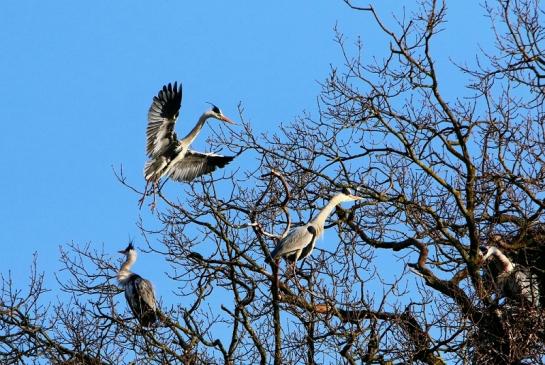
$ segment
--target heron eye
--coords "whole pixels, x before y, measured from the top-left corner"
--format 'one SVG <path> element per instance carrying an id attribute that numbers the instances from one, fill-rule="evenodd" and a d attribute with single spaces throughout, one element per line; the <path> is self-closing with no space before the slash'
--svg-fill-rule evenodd
<path id="1" fill-rule="evenodd" d="M 221 114 L 221 113 L 220 109 L 216 106 L 212 106 L 214 107 L 212 109 L 214 113 Z"/>

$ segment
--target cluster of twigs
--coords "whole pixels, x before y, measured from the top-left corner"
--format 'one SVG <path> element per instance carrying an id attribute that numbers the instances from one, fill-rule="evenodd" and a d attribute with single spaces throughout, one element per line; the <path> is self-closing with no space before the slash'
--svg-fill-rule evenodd
<path id="1" fill-rule="evenodd" d="M 511 300 L 493 286 L 493 277 L 481 260 L 479 245 L 501 245 L 516 264 L 531 268 L 544 284 L 543 241 L 545 170 L 545 114 L 543 110 L 543 35 L 540 4 L 529 0 L 499 0 L 484 6 L 494 26 L 496 49 L 481 56 L 474 66 L 457 66 L 461 77 L 467 77 L 467 98 L 446 99 L 433 47 L 446 23 L 447 4 L 435 0 L 423 1 L 415 11 L 391 23 L 372 8 L 344 1 L 364 17 L 371 17 L 388 40 L 384 56 L 365 62 L 360 42 L 352 53 L 340 31 L 336 38 L 345 57 L 345 66 L 333 69 L 323 84 L 318 117 L 306 115 L 272 133 L 256 133 L 240 109 L 242 128 L 216 131 L 208 142 L 211 149 L 228 148 L 241 155 L 239 169 L 224 169 L 185 185 L 167 183 L 158 193 L 153 222 L 139 222 L 146 252 L 159 256 L 168 268 L 166 279 L 177 301 L 161 295 L 159 326 L 143 330 L 127 310 L 114 279 L 118 264 L 112 256 L 90 245 L 70 244 L 61 251 L 62 271 L 56 276 L 65 299 L 61 301 L 45 289 L 43 277 L 34 269 L 26 292 L 16 289 L 9 277 L 3 276 L 0 299 L 0 363 L 48 362 L 59 364 L 207 364 L 211 363 L 308 364 L 325 363 L 372 364 L 459 364 L 544 363 L 542 308 Z M 299 264 L 298 278 L 270 259 L 270 251 L 292 226 L 308 222 L 334 193 L 348 187 L 366 199 L 362 203 L 337 207 L 311 257 Z M 142 193 L 118 171 L 117 178 L 140 198 Z"/>

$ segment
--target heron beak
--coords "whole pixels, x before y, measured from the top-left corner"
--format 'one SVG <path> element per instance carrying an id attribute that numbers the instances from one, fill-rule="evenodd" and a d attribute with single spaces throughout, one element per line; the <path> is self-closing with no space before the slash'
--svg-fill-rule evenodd
<path id="1" fill-rule="evenodd" d="M 123 254 L 127 253 L 124 251 L 126 250 L 121 250 L 119 251 L 118 252 L 118 253 Z"/>
<path id="2" fill-rule="evenodd" d="M 363 197 L 359 197 L 354 195 L 350 195 L 350 199 L 351 198 L 356 201 L 358 200 L 362 200 L 364 199 Z"/>
<path id="3" fill-rule="evenodd" d="M 227 123 L 234 125 L 236 125 L 236 123 L 227 117 L 222 115 L 219 120 L 220 120 Z"/>

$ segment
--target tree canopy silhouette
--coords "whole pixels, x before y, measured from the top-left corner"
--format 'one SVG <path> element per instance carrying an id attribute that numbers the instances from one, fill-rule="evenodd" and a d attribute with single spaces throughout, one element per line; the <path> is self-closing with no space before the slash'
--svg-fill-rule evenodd
<path id="1" fill-rule="evenodd" d="M 64 270 L 57 280 L 71 301 L 63 303 L 43 303 L 46 284 L 35 266 L 27 290 L 15 288 L 8 277 L 3 277 L 0 301 L 0 359 L 3 364 L 47 360 L 57 364 L 121 364 L 130 362 L 146 364 L 324 364 L 328 363 L 369 364 L 542 364 L 545 353 L 545 327 L 541 305 L 545 298 L 532 302 L 509 294 L 500 283 L 501 266 L 484 260 L 479 246 L 497 247 L 517 269 L 529 271 L 539 291 L 545 294 L 545 164 L 544 82 L 545 76 L 543 9 L 537 0 L 501 0 L 484 3 L 494 33 L 495 51 L 479 54 L 474 65 L 455 65 L 460 77 L 468 80 L 464 93 L 454 98 L 444 96 L 450 85 L 442 85 L 433 44 L 446 24 L 447 7 L 443 1 L 423 1 L 417 11 L 390 25 L 372 6 L 363 7 L 344 1 L 364 19 L 372 19 L 387 39 L 385 56 L 366 59 L 361 42 L 352 51 L 339 30 L 335 35 L 346 63 L 332 68 L 319 97 L 319 114 L 303 116 L 266 133 L 255 133 L 240 107 L 241 128 L 223 128 L 210 139 L 213 148 L 226 147 L 246 161 L 239 170 L 226 169 L 177 187 L 185 193 L 178 197 L 159 192 L 154 222 L 140 222 L 146 249 L 162 256 L 170 268 L 168 280 L 174 281 L 180 304 L 160 305 L 159 324 L 153 328 L 142 328 L 122 302 L 124 294 L 114 279 L 120 263 L 111 255 L 88 245 L 70 244 L 60 252 Z M 325 225 L 325 237 L 317 241 L 312 255 L 297 264 L 296 274 L 286 263 L 270 261 L 270 252 L 289 229 L 309 222 L 332 196 L 346 188 L 365 199 L 337 206 Z M 119 173 L 120 182 L 128 186 L 140 184 L 128 181 Z"/>

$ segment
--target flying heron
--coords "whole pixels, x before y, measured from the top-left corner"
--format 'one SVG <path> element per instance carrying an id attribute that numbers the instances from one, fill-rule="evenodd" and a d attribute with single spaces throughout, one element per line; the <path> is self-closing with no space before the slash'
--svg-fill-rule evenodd
<path id="1" fill-rule="evenodd" d="M 226 123 L 235 124 L 232 120 L 225 116 L 219 108 L 214 105 L 202 114 L 193 128 L 184 138 L 178 140 L 174 127 L 179 115 L 182 98 L 182 86 L 176 83 L 164 85 L 154 98 L 148 113 L 147 140 L 146 151 L 149 158 L 144 167 L 144 174 L 146 181 L 144 197 L 147 193 L 147 187 L 149 183 L 155 184 L 153 189 L 157 188 L 159 180 L 164 176 L 183 182 L 189 182 L 199 176 L 213 172 L 218 168 L 222 168 L 233 160 L 235 156 L 224 156 L 212 153 L 204 153 L 191 150 L 190 146 L 202 129 L 207 119 L 213 118 Z M 140 204 L 144 201 L 142 197 Z"/>

